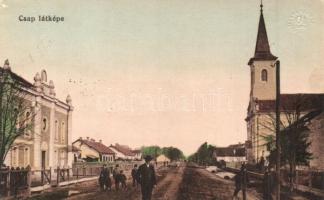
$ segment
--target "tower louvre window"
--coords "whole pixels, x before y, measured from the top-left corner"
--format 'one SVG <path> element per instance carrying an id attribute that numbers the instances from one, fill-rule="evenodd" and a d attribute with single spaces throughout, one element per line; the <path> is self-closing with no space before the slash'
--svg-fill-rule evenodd
<path id="1" fill-rule="evenodd" d="M 267 82 L 268 78 L 268 73 L 266 69 L 263 69 L 261 72 L 261 80 Z"/>

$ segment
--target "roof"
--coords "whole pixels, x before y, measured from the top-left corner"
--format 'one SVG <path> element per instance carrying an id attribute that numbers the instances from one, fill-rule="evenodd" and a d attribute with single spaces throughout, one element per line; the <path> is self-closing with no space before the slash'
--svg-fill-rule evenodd
<path id="1" fill-rule="evenodd" d="M 116 144 L 115 145 L 111 145 L 109 146 L 115 149 L 119 152 L 127 156 L 135 156 L 135 153 L 128 147 L 124 145 Z"/>
<path id="2" fill-rule="evenodd" d="M 228 147 L 224 147 L 220 148 L 218 146 L 215 150 L 216 157 L 245 157 L 245 148 L 236 148 Z"/>
<path id="3" fill-rule="evenodd" d="M 309 111 L 314 110 L 320 108 L 322 108 L 324 104 L 324 94 L 307 94 L 299 93 L 297 94 L 281 94 L 280 99 L 280 110 L 282 111 L 295 110 L 299 109 L 301 111 Z M 259 108 L 257 109 L 261 112 L 266 112 L 275 111 L 275 107 L 276 101 L 274 100 L 256 100 L 256 102 Z"/>
<path id="4" fill-rule="evenodd" d="M 253 57 L 250 59 L 248 64 L 250 65 L 255 60 L 275 60 L 278 58 L 272 54 L 270 50 L 270 47 L 267 34 L 266 29 L 265 23 L 263 15 L 262 5 L 261 4 L 261 9 L 259 23 L 257 36 L 255 50 L 254 57 Z"/>
<path id="5" fill-rule="evenodd" d="M 137 149 L 131 151 L 136 154 L 142 153 L 141 152 L 141 150 Z"/>
<path id="6" fill-rule="evenodd" d="M 13 78 L 14 79 L 16 80 L 21 84 L 26 87 L 32 88 L 34 87 L 33 84 L 28 81 L 22 77 L 18 75 L 10 70 L 9 71 L 10 73 Z M 6 70 L 5 69 L 4 70 L 1 66 L 0 69 L 0 73 L 2 73 Z"/>
<path id="7" fill-rule="evenodd" d="M 80 149 L 73 145 L 72 146 L 72 152 L 77 152 L 82 151 Z"/>
<path id="8" fill-rule="evenodd" d="M 81 144 L 84 144 L 95 150 L 101 154 L 115 154 L 110 148 L 103 144 L 102 143 L 90 140 L 77 139 L 79 140 L 76 140 L 81 142 Z M 74 144 L 76 142 L 75 140 Z"/>

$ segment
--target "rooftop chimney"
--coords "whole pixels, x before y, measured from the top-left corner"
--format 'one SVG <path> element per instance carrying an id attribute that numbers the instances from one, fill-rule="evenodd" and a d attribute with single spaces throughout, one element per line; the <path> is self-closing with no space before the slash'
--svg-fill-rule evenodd
<path id="1" fill-rule="evenodd" d="M 102 143 L 102 140 L 100 138 L 99 143 Z"/>

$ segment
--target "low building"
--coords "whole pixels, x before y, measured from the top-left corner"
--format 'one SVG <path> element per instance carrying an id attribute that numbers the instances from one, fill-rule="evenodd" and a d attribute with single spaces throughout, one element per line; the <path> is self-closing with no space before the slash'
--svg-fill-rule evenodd
<path id="1" fill-rule="evenodd" d="M 73 142 L 73 146 L 77 147 L 76 148 L 80 149 L 80 154 L 79 159 L 82 159 L 89 162 L 93 161 L 108 162 L 113 162 L 115 159 L 116 153 L 111 149 L 102 143 L 101 139 L 97 142 L 93 139 L 89 139 L 89 137 L 88 136 L 86 140 L 81 137 L 80 138 Z"/>
<path id="2" fill-rule="evenodd" d="M 117 159 L 115 160 L 134 160 L 136 159 L 136 155 L 131 148 L 125 145 L 121 145 L 117 143 L 114 145 L 110 145 L 109 148 L 116 154 L 115 158 Z"/>
<path id="3" fill-rule="evenodd" d="M 156 158 L 156 162 L 159 163 L 166 163 L 167 164 L 171 162 L 171 161 L 168 157 L 163 154 L 162 154 L 157 157 Z"/>
<path id="4" fill-rule="evenodd" d="M 218 162 L 223 161 L 227 162 L 225 163 L 237 162 L 239 163 L 247 161 L 246 160 L 246 154 L 245 147 L 241 145 L 231 145 L 227 147 L 219 147 L 215 148 L 214 155 L 216 159 Z"/>
<path id="5" fill-rule="evenodd" d="M 17 80 L 18 83 L 23 85 L 21 90 L 25 93 L 24 98 L 26 102 L 27 108 L 24 115 L 27 118 L 32 115 L 34 116 L 32 120 L 32 129 L 27 131 L 22 135 L 15 139 L 15 140 L 5 159 L 5 165 L 13 167 L 23 167 L 30 166 L 32 170 L 38 170 L 44 168 L 51 168 L 71 166 L 73 161 L 72 148 L 72 117 L 73 109 L 71 97 L 67 94 L 66 102 L 62 101 L 56 97 L 55 86 L 52 80 L 48 81 L 47 72 L 43 70 L 35 75 L 33 84 L 32 83 L 13 72 L 8 60 L 6 60 L 3 67 L 0 67 L 0 76 L 5 72 L 9 72 L 13 80 Z"/>
<path id="6" fill-rule="evenodd" d="M 142 153 L 140 149 L 136 149 L 131 151 L 135 154 L 135 160 L 141 160 L 142 158 Z"/>

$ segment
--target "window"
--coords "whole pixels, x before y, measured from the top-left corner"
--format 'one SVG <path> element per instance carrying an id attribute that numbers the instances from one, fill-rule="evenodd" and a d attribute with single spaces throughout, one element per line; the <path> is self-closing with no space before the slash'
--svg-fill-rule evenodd
<path id="1" fill-rule="evenodd" d="M 42 70 L 41 73 L 41 78 L 42 82 L 47 82 L 47 74 L 45 70 Z"/>
<path id="2" fill-rule="evenodd" d="M 18 160 L 18 156 L 17 153 L 18 155 L 18 151 L 17 147 L 13 147 L 11 151 L 11 164 L 13 167 L 17 167 L 18 163 L 17 158 Z"/>
<path id="3" fill-rule="evenodd" d="M 63 121 L 61 124 L 61 141 L 64 142 L 65 142 L 65 124 Z"/>
<path id="4" fill-rule="evenodd" d="M 261 80 L 266 82 L 268 79 L 268 74 L 266 69 L 263 69 L 261 72 Z"/>
<path id="5" fill-rule="evenodd" d="M 48 123 L 47 118 L 43 118 L 42 123 L 42 131 L 45 131 L 43 132 L 47 131 L 48 125 Z"/>
<path id="6" fill-rule="evenodd" d="M 26 147 L 24 153 L 24 167 L 28 167 L 26 166 L 30 165 L 29 153 L 29 149 L 30 148 Z"/>
<path id="7" fill-rule="evenodd" d="M 59 127 L 58 120 L 55 120 L 55 140 L 58 140 L 59 138 Z"/>
<path id="8" fill-rule="evenodd" d="M 29 128 L 31 121 L 31 114 L 28 110 L 25 115 L 25 122 L 24 129 L 25 127 L 24 133 L 26 137 L 29 137 L 30 135 L 30 126 Z"/>

